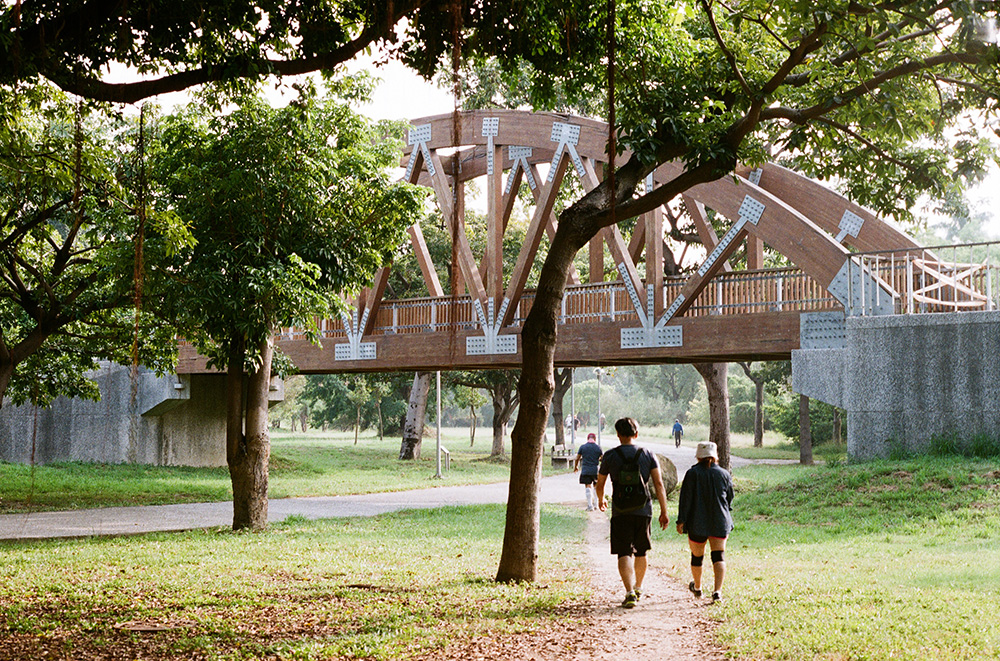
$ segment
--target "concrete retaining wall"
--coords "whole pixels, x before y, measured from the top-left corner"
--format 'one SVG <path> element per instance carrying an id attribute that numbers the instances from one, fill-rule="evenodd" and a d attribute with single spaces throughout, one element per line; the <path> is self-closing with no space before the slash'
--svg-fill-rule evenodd
<path id="1" fill-rule="evenodd" d="M 29 406 L 15 407 L 6 402 L 0 412 L 0 460 L 21 463 L 33 462 L 40 464 L 63 461 L 201 466 L 225 466 L 225 376 L 220 374 L 170 375 L 159 377 L 145 369 L 140 369 L 134 406 L 132 402 L 132 381 L 129 367 L 107 363 L 90 376 L 97 382 L 101 392 L 101 401 L 95 402 L 59 397 L 48 410 Z M 283 399 L 283 384 L 277 379 L 272 389 L 272 402 Z"/>
<path id="2" fill-rule="evenodd" d="M 932 436 L 945 433 L 967 438 L 982 433 L 1000 435 L 1000 311 L 847 318 L 846 323 L 846 349 L 793 352 L 793 388 L 798 392 L 847 409 L 849 456 L 862 459 L 889 455 L 894 446 L 917 452 L 925 451 Z M 840 403 L 836 394 L 838 377 L 842 381 Z M 838 371 L 837 350 L 843 358 Z"/>

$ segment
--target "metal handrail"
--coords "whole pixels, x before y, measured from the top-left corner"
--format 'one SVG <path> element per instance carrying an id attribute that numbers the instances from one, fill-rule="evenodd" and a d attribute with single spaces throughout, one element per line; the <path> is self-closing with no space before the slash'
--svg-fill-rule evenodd
<path id="1" fill-rule="evenodd" d="M 1000 241 L 982 242 L 854 253 L 850 257 L 850 274 L 864 273 L 868 278 L 858 278 L 859 292 L 850 291 L 847 312 L 849 316 L 862 316 L 874 313 L 872 308 L 879 305 L 878 297 L 884 291 L 892 295 L 893 311 L 902 314 L 991 310 L 1000 309 Z M 881 286 L 865 292 L 865 281 L 870 277 Z M 849 277 L 852 288 L 856 278 Z"/>

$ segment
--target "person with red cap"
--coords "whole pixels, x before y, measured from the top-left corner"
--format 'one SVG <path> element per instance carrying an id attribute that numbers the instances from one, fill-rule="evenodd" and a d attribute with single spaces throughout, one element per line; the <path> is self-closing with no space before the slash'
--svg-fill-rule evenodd
<path id="1" fill-rule="evenodd" d="M 587 511 L 592 511 L 597 508 L 596 495 L 594 489 L 598 476 L 598 471 L 603 453 L 594 433 L 588 433 L 586 442 L 579 447 L 574 464 L 574 472 L 579 471 L 580 475 L 579 482 L 585 486 L 585 490 L 587 505 Z"/>

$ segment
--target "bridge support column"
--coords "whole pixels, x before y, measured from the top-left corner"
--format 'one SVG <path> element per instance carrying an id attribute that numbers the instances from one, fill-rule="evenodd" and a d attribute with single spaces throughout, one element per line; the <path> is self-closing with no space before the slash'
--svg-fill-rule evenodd
<path id="1" fill-rule="evenodd" d="M 6 401 L 0 412 L 0 460 L 27 464 L 33 459 L 38 464 L 66 461 L 163 465 L 226 466 L 224 374 L 167 375 L 161 378 L 141 367 L 139 371 L 136 396 L 133 405 L 130 367 L 105 362 L 92 376 L 101 390 L 101 401 L 95 402 L 59 397 L 50 408 L 36 410 L 30 405 L 16 407 Z M 276 379 L 272 388 L 272 402 L 283 400 L 283 383 Z"/>
<path id="2" fill-rule="evenodd" d="M 952 436 L 962 442 L 980 434 L 1000 437 L 1000 326 L 999 311 L 847 318 L 844 349 L 806 349 L 793 352 L 793 390 L 847 410 L 848 452 L 852 458 L 865 459 L 888 456 L 898 449 L 916 453 L 927 452 L 934 436 Z"/>

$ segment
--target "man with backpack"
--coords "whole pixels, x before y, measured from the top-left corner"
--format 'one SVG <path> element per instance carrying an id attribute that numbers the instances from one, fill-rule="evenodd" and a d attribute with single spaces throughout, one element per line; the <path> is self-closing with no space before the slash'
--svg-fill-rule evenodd
<path id="1" fill-rule="evenodd" d="M 664 530 L 668 524 L 666 497 L 657 459 L 649 450 L 636 446 L 635 441 L 638 436 L 638 424 L 633 418 L 621 418 L 614 424 L 620 445 L 604 454 L 599 471 L 596 490 L 600 511 L 606 511 L 607 505 L 604 498 L 604 489 L 609 476 L 612 483 L 612 511 L 610 528 L 611 554 L 618 556 L 618 567 L 626 592 L 626 597 L 622 604 L 623 608 L 633 608 L 641 596 L 643 580 L 647 569 L 646 553 L 651 549 L 652 505 L 647 484 L 652 480 L 660 509 L 658 522 Z"/>

